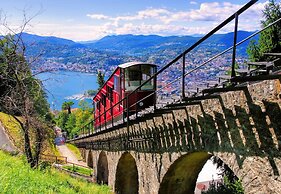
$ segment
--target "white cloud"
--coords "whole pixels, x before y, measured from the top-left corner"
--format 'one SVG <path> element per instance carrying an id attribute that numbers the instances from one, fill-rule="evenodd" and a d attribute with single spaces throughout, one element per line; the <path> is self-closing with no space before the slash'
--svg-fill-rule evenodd
<path id="1" fill-rule="evenodd" d="M 162 16 L 163 15 L 169 15 L 170 13 L 168 10 L 164 9 L 154 9 L 150 8 L 148 9 L 147 9 L 139 11 L 134 15 L 130 15 L 113 17 L 108 16 L 101 14 L 89 14 L 85 15 L 93 19 L 98 19 L 102 20 L 103 19 L 107 19 L 111 21 L 128 21 L 141 20 L 148 19 L 152 18 L 155 19 Z"/>
<path id="2" fill-rule="evenodd" d="M 105 15 L 101 14 L 87 14 L 87 16 L 93 19 L 103 20 L 104 19 L 109 19 L 109 17 Z"/>
<path id="3" fill-rule="evenodd" d="M 190 1 L 190 4 L 192 5 L 196 5 L 199 4 L 195 1 Z"/>
<path id="4" fill-rule="evenodd" d="M 103 25 L 74 25 L 60 24 L 52 23 L 38 24 L 28 31 L 28 33 L 32 33 L 40 35 L 49 36 L 54 36 L 61 37 L 77 41 L 83 41 L 90 40 L 99 39 L 107 35 L 120 34 L 144 34 L 142 35 L 156 34 L 164 36 L 170 35 L 199 34 L 203 34 L 210 30 L 210 27 L 206 26 L 200 27 L 187 27 L 175 25 L 158 24 L 156 25 L 143 23 L 138 25 L 131 22 L 123 24 L 117 27 L 110 23 L 106 23 Z"/>
<path id="5" fill-rule="evenodd" d="M 29 33 L 45 36 L 55 36 L 70 39 L 76 41 L 83 41 L 90 40 L 99 39 L 103 37 L 109 33 L 112 33 L 107 26 L 103 25 L 104 26 L 90 25 L 82 25 L 84 24 L 78 25 L 65 24 L 49 23 L 39 23 L 32 28 L 27 31 Z"/>
<path id="6" fill-rule="evenodd" d="M 135 14 L 121 15 L 115 17 L 102 14 L 87 14 L 87 17 L 92 18 L 95 22 L 94 24 L 72 25 L 71 23 L 55 24 L 38 24 L 34 26 L 33 31 L 38 34 L 45 35 L 53 35 L 68 38 L 74 40 L 91 40 L 100 38 L 107 35 L 118 34 L 147 34 L 170 35 L 181 35 L 204 34 L 208 32 L 240 8 L 242 5 L 235 4 L 227 2 L 213 2 L 211 3 L 201 3 L 198 9 L 194 9 L 186 11 L 178 11 L 161 8 L 157 9 L 150 8 L 136 12 Z M 260 24 L 260 20 L 262 17 L 262 11 L 264 8 L 265 3 L 257 3 L 239 17 L 239 30 L 255 30 L 259 28 Z M 232 23 L 219 32 L 226 32 L 233 31 L 233 23 Z"/>
<path id="7" fill-rule="evenodd" d="M 166 9 L 153 9 L 151 8 L 139 11 L 134 15 L 111 17 L 105 15 L 99 14 L 89 14 L 86 16 L 96 19 L 107 19 L 111 21 L 129 21 L 142 20 L 151 19 L 159 22 L 168 23 L 179 21 L 220 21 L 228 17 L 242 7 L 242 5 L 235 4 L 228 2 L 221 2 L 223 3 L 215 2 L 209 3 L 201 3 L 199 9 L 195 9 L 188 11 L 181 11 L 173 12 Z M 248 17 L 252 17 L 261 16 L 261 11 L 264 7 L 265 3 L 256 4 L 248 10 Z M 192 1 L 189 3 L 197 3 Z"/>
<path id="8" fill-rule="evenodd" d="M 165 9 L 145 9 L 147 10 L 140 11 L 138 12 L 138 16 L 139 16 L 144 19 L 149 18 L 156 18 L 163 15 L 169 15 L 171 12 Z"/>

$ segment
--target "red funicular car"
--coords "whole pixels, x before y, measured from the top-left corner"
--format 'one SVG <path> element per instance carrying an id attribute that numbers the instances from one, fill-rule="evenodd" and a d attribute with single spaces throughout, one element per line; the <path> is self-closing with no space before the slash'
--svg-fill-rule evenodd
<path id="1" fill-rule="evenodd" d="M 156 65 L 140 62 L 130 62 L 119 65 L 93 99 L 93 102 L 95 106 L 95 110 L 94 114 L 95 120 L 95 128 L 102 127 L 107 123 L 111 123 L 121 119 L 126 115 L 126 100 L 119 103 L 118 102 L 129 94 L 133 91 L 139 86 L 151 77 L 156 71 Z M 155 103 L 155 95 L 154 91 L 156 90 L 156 80 L 152 79 L 138 90 L 138 91 L 130 95 L 128 99 L 129 101 L 129 114 L 133 113 L 138 110 L 151 106 Z M 141 101 L 139 101 L 145 97 L 148 97 Z M 137 102 L 137 105 L 133 105 Z M 106 111 L 106 114 L 103 113 Z"/>

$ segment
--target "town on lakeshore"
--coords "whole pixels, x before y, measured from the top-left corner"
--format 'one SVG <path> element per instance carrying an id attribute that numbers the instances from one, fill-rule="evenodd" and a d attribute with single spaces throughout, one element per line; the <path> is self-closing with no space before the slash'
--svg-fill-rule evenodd
<path id="1" fill-rule="evenodd" d="M 1 2 L 0 19 L 0 193 L 52 193 L 73 194 L 77 193 L 124 194 L 275 194 L 281 193 L 281 29 L 281 0 L 249 0 L 225 1 L 217 0 L 133 1 L 94 0 L 81 2 L 68 0 L 55 1 L 14 0 Z"/>

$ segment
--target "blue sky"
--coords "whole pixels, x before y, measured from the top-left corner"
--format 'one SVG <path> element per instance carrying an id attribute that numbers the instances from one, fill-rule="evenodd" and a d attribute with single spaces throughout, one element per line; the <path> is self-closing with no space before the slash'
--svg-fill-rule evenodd
<path id="1" fill-rule="evenodd" d="M 175 35 L 182 35 L 205 34 L 248 1 L 242 0 L 231 1 L 213 0 L 101 0 L 23 0 L 0 0 L 1 20 L 5 17 L 9 26 L 16 30 L 21 23 L 24 9 L 28 18 L 35 16 L 26 28 L 27 32 L 40 35 L 61 37 L 79 41 L 93 40 L 101 38 L 107 35 L 124 34 L 155 34 L 164 36 Z M 267 1 L 263 0 L 257 2 L 251 9 L 241 16 L 241 21 L 239 25 L 239 30 L 255 30 L 259 28 L 259 22 L 262 17 L 262 9 Z M 234 24 L 230 24 L 221 31 L 222 33 L 231 31 Z M 5 33 L 6 29 L 1 26 L 1 34 Z"/>

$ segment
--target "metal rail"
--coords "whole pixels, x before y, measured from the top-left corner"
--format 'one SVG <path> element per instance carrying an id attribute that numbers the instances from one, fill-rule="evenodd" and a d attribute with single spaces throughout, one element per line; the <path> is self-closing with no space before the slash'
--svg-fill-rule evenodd
<path id="1" fill-rule="evenodd" d="M 271 23 L 265 27 L 242 40 L 235 44 L 235 46 L 232 46 L 217 54 L 206 61 L 202 63 L 202 64 L 183 74 L 183 77 L 187 77 L 186 76 L 199 69 L 207 64 L 220 56 L 221 56 L 229 51 L 230 51 L 248 40 L 265 30 L 272 26 L 281 21 L 281 18 L 279 18 L 279 19 Z M 130 106 L 134 106 L 135 105 L 154 94 L 155 93 L 156 93 L 163 90 L 164 89 L 177 81 L 179 81 L 182 77 L 179 77 L 168 83 L 158 90 L 151 94 L 147 96 L 133 104 Z M 234 77 L 233 75 L 232 77 Z M 234 74 L 235 76 L 235 73 Z"/>
<path id="2" fill-rule="evenodd" d="M 67 163 L 67 157 L 61 156 L 51 155 L 41 154 L 40 156 L 40 160 L 47 161 L 55 162 L 56 163 L 60 162 L 65 163 Z"/>
<path id="3" fill-rule="evenodd" d="M 145 81 L 133 91 L 126 96 L 118 102 L 106 110 L 96 118 L 87 124 L 83 127 L 81 129 L 82 134 L 87 136 L 95 133 L 96 132 L 100 132 L 102 129 L 94 131 L 94 128 L 89 129 L 88 126 L 93 124 L 97 119 L 100 119 L 107 114 L 108 111 L 112 111 L 114 107 L 122 105 L 123 102 L 126 102 L 126 107 L 123 107 L 123 123 L 126 122 L 127 128 L 129 131 L 129 124 L 130 116 L 129 111 L 131 107 L 136 106 L 140 102 L 161 91 L 177 81 L 182 80 L 182 89 L 181 87 L 182 94 L 182 98 L 186 97 L 185 96 L 185 77 L 195 71 L 204 66 L 213 60 L 226 53 L 231 50 L 233 50 L 232 57 L 231 77 L 234 78 L 235 76 L 235 69 L 234 67 L 235 63 L 236 47 L 275 24 L 280 22 L 281 18 L 270 24 L 264 28 L 254 33 L 241 41 L 237 43 L 238 16 L 258 1 L 256 0 L 251 0 L 249 2 L 236 12 L 220 24 L 199 40 L 190 47 L 180 54 L 170 62 L 154 74 L 147 80 Z M 230 47 L 212 57 L 200 65 L 192 69 L 185 73 L 185 59 L 186 55 L 207 39 L 233 20 L 235 20 L 234 33 L 233 42 L 233 46 Z M 179 61 L 182 57 L 182 76 L 179 77 L 168 83 L 149 95 L 129 106 L 129 98 L 146 84 L 152 80 L 156 81 L 158 75 L 164 71 L 169 67 Z M 112 127 L 114 126 L 113 117 L 116 116 L 111 114 L 112 118 Z M 106 123 L 103 130 L 107 129 Z M 154 109 L 158 108 L 155 105 Z M 105 123 L 109 121 L 104 120 Z M 76 139 L 84 138 L 82 137 Z M 136 115 L 137 118 L 137 112 Z"/>

